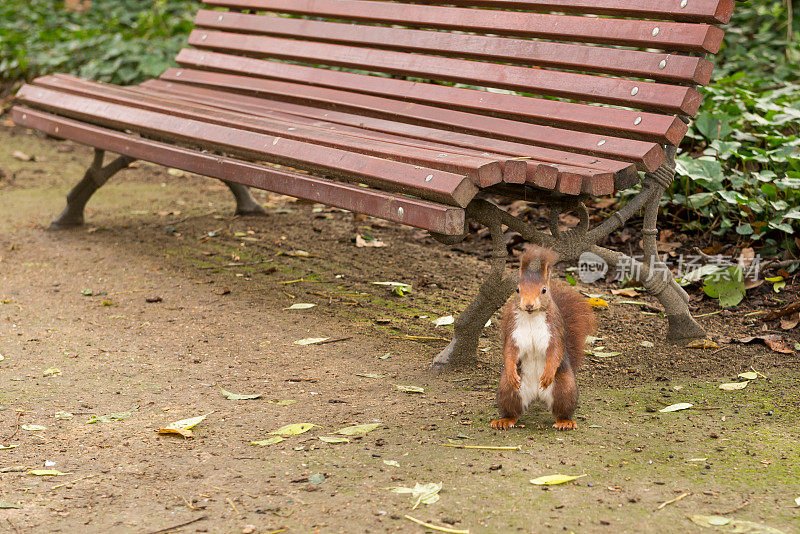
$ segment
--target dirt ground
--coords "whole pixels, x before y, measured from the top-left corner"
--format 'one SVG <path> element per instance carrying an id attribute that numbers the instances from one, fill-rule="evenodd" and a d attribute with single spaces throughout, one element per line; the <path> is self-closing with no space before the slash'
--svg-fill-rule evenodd
<path id="1" fill-rule="evenodd" d="M 490 429 L 500 356 L 497 324 L 486 329 L 478 365 L 434 375 L 428 365 L 445 341 L 407 339 L 411 336 L 449 338 L 452 327 L 434 327 L 430 320 L 462 310 L 486 270 L 477 241 L 471 254 L 436 244 L 421 232 L 370 219 L 358 229 L 387 243 L 386 248 L 356 248 L 351 215 L 258 192 L 270 214 L 262 218 L 235 218 L 229 192 L 218 182 L 141 163 L 113 178 L 90 202 L 85 228 L 55 233 L 44 230 L 91 159 L 90 149 L 5 126 L 0 129 L 0 353 L 0 446 L 0 477 L 0 532 L 227 532 L 424 532 L 404 516 L 472 532 L 700 532 L 686 515 L 715 514 L 765 524 L 787 533 L 800 531 L 800 416 L 800 358 L 755 345 L 726 344 L 715 350 L 677 348 L 664 344 L 665 320 L 611 296 L 606 287 L 583 288 L 607 295 L 612 308 L 600 311 L 597 350 L 621 354 L 605 358 L 589 357 L 579 375 L 582 399 L 576 432 L 554 432 L 550 414 L 534 409 L 521 421 L 527 426 L 503 433 Z M 743 315 L 714 314 L 699 319 L 711 333 L 732 337 L 760 332 L 761 322 Z M 386 488 L 442 482 L 439 502 L 413 509 L 414 499 Z M 378 429 L 348 443 L 327 443 L 318 439 L 348 425 L 380 422 Z M 283 425 L 305 422 L 319 426 L 270 446 L 250 445 Z M 173 421 L 207 414 L 190 439 L 154 432 Z M 752 368 L 764 374 L 741 391 L 723 391 L 717 386 Z M 571 483 L 551 487 L 531 485 L 530 479 L 556 473 L 585 476 Z M 414 291 L 401 298 L 373 281 L 409 282 Z M 520 450 L 457 449 L 445 444 L 520 446 Z M 130 411 L 124 420 L 87 424 L 92 417 Z M 690 410 L 661 414 L 658 409 L 681 401 L 695 404 Z M 255 400 L 227 400 L 219 390 L 264 396 Z M 329 337 L 334 343 L 298 346 L 295 340 Z M 64 476 L 34 476 L 37 469 L 59 470 Z M 397 390 L 397 384 L 425 388 L 422 394 Z M 286 310 L 294 303 L 316 303 L 308 310 Z M 28 163 L 13 157 L 14 150 L 36 157 Z M 716 304 L 705 301 L 697 313 L 714 312 Z"/>

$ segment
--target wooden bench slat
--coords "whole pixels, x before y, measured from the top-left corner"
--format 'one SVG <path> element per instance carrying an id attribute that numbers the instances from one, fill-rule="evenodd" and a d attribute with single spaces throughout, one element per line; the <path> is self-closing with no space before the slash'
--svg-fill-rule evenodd
<path id="1" fill-rule="evenodd" d="M 17 100 L 30 106 L 110 128 L 135 130 L 144 134 L 205 147 L 211 147 L 248 158 L 266 160 L 337 176 L 345 180 L 363 182 L 377 187 L 414 195 L 430 200 L 465 207 L 479 190 L 465 176 L 312 144 L 209 123 L 97 100 L 26 84 L 17 94 Z"/>
<path id="2" fill-rule="evenodd" d="M 274 98 L 306 104 L 313 101 L 315 105 L 345 110 L 356 110 L 360 114 L 384 116 L 399 120 L 488 136 L 615 159 L 634 162 L 644 170 L 653 171 L 665 161 L 664 152 L 659 145 L 640 141 L 567 130 L 491 117 L 367 95 L 338 90 L 244 76 L 186 69 L 168 69 L 161 78 L 166 80 L 259 95 L 269 95 Z"/>
<path id="3" fill-rule="evenodd" d="M 363 153 L 372 147 L 363 147 L 357 143 L 343 143 L 339 134 L 345 126 L 338 126 L 336 136 L 312 124 L 320 122 L 290 115 L 301 122 L 272 122 L 250 115 L 178 103 L 160 98 L 147 93 L 83 80 L 69 76 L 61 75 L 40 77 L 34 82 L 36 87 L 45 87 L 111 102 L 187 118 L 301 140 Z M 614 189 L 614 178 L 612 173 L 573 167 L 563 166 L 557 169 L 542 164 L 542 173 L 532 174 L 530 182 L 535 185 L 574 195 L 582 192 L 596 196 L 611 194 Z M 448 152 L 425 150 L 426 154 L 417 155 L 416 159 L 432 168 L 438 168 L 449 172 L 472 171 L 463 161 L 448 162 L 447 157 L 452 155 L 449 149 L 454 147 L 446 147 Z M 487 187 L 501 182 L 499 172 L 490 176 L 478 174 L 476 186 Z M 508 164 L 518 164 L 522 171 L 518 179 L 505 179 L 505 183 L 526 183 L 526 160 L 509 160 Z M 392 152 L 382 152 L 398 160 L 410 159 L 408 145 L 404 145 L 405 150 L 396 155 Z M 476 159 L 480 153 L 469 151 Z M 487 157 L 481 157 L 479 161 L 485 161 Z"/>
<path id="4" fill-rule="evenodd" d="M 400 144 L 382 139 L 347 136 L 324 129 L 294 122 L 280 121 L 273 118 L 259 118 L 248 115 L 171 101 L 145 94 L 131 94 L 123 88 L 83 81 L 76 78 L 52 77 L 45 76 L 34 80 L 35 87 L 46 87 L 60 91 L 65 91 L 97 99 L 148 110 L 256 132 L 389 159 L 468 176 L 477 186 L 486 187 L 503 182 L 503 167 L 491 154 L 481 155 L 475 152 L 468 154 Z M 510 183 L 525 183 L 525 169 L 521 175 Z"/>
<path id="5" fill-rule="evenodd" d="M 692 22 L 703 22 L 713 24 L 724 24 L 730 21 L 734 6 L 734 0 L 691 0 L 687 2 L 680 0 L 512 0 L 427 0 L 427 4 L 446 4 L 450 5 L 538 11 L 550 11 L 618 16 L 624 17 L 659 18 Z"/>
<path id="6" fill-rule="evenodd" d="M 276 58 L 361 69 L 399 75 L 425 78 L 506 89 L 591 102 L 596 102 L 676 114 L 694 115 L 699 108 L 703 96 L 695 89 L 690 87 L 593 75 L 416 54 L 363 48 L 343 45 L 207 30 L 192 30 L 188 41 L 190 45 L 221 52 L 268 58 Z"/>
<path id="7" fill-rule="evenodd" d="M 207 5 L 237 9 L 264 11 L 419 27 L 425 27 L 570 41 L 619 45 L 666 50 L 713 53 L 719 52 L 724 32 L 713 25 L 663 21 L 648 21 L 477 9 L 446 7 L 367 0 L 203 0 Z"/>
<path id="8" fill-rule="evenodd" d="M 647 112 L 612 108 L 508 94 L 504 94 L 358 74 L 190 49 L 183 49 L 175 59 L 180 65 L 275 79 L 293 83 L 302 83 L 358 93 L 366 93 L 398 100 L 408 100 L 478 113 L 490 113 L 503 117 L 562 128 L 606 134 L 618 137 L 627 137 L 664 144 L 678 145 L 689 128 L 678 117 Z"/>
<path id="9" fill-rule="evenodd" d="M 50 135 L 68 139 L 104 150 L 214 178 L 240 183 L 249 186 L 316 202 L 447 235 L 459 235 L 465 232 L 465 213 L 463 209 L 310 176 L 270 168 L 226 157 L 211 155 L 80 122 L 16 105 L 12 110 L 12 118 L 16 124 L 40 130 Z"/>
<path id="10" fill-rule="evenodd" d="M 194 24 L 199 28 L 242 32 L 374 47 L 494 60 L 543 67 L 551 67 L 704 85 L 710 81 L 714 65 L 704 58 L 672 54 L 554 42 L 528 40 L 379 26 L 361 25 L 275 16 L 200 10 Z"/>
<path id="11" fill-rule="evenodd" d="M 556 169 L 584 175 L 583 192 L 595 195 L 611 194 L 614 189 L 625 189 L 639 182 L 639 176 L 632 164 L 623 162 L 527 145 L 383 119 L 328 110 L 279 101 L 240 95 L 157 80 L 152 80 L 142 84 L 142 91 L 163 93 L 174 97 L 227 109 L 238 110 L 256 114 L 279 112 L 334 123 L 364 128 L 381 132 L 395 133 L 414 138 L 433 140 L 457 146 L 474 148 L 543 162 L 545 168 L 549 164 L 554 164 Z M 558 183 L 557 173 L 543 176 L 538 171 L 533 180 L 533 184 L 546 189 L 554 189 Z M 606 186 L 606 173 L 613 179 L 612 189 Z"/>

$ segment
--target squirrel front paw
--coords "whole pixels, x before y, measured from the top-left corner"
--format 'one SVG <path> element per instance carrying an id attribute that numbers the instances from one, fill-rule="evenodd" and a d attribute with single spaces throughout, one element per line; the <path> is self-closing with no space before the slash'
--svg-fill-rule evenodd
<path id="1" fill-rule="evenodd" d="M 518 390 L 521 386 L 521 380 L 517 370 L 513 370 L 505 373 L 505 377 L 507 382 L 514 390 Z"/>
<path id="2" fill-rule="evenodd" d="M 555 376 L 555 372 L 550 372 L 546 369 L 540 379 L 540 384 L 542 389 L 546 389 L 554 382 Z"/>

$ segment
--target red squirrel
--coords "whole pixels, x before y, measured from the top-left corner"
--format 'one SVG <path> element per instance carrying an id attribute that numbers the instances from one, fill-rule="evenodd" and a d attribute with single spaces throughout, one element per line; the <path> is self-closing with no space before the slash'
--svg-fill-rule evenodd
<path id="1" fill-rule="evenodd" d="M 497 404 L 502 418 L 491 422 L 492 428 L 502 430 L 514 427 L 523 411 L 535 400 L 543 401 L 557 418 L 554 427 L 558 430 L 572 430 L 578 427 L 572 417 L 579 401 L 575 372 L 583 359 L 586 337 L 594 331 L 596 324 L 594 313 L 587 300 L 579 293 L 560 281 L 551 281 L 552 266 L 558 261 L 558 255 L 551 250 L 531 245 L 522 256 L 517 294 L 503 308 L 502 331 L 505 364 L 497 392 Z"/>

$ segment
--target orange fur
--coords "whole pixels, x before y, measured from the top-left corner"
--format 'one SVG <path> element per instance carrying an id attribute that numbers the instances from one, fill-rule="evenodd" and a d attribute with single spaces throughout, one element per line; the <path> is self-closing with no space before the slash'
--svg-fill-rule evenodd
<path id="1" fill-rule="evenodd" d="M 502 419 L 491 422 L 494 429 L 508 429 L 510 421 L 516 421 L 524 409 L 518 390 L 524 381 L 538 380 L 543 390 L 552 384 L 552 410 L 557 420 L 556 429 L 569 430 L 577 427 L 571 417 L 577 405 L 578 393 L 574 372 L 580 365 L 583 359 L 586 337 L 594 331 L 596 324 L 594 312 L 585 298 L 569 286 L 559 281 L 551 281 L 552 266 L 558 261 L 558 255 L 551 250 L 531 245 L 522 255 L 521 260 L 518 294 L 507 303 L 503 311 L 502 336 L 504 347 L 504 369 L 497 392 L 497 403 Z M 546 324 L 550 335 L 543 374 L 536 377 L 520 376 L 521 368 L 519 350 L 513 337 L 517 324 L 516 313 L 536 313 L 542 311 L 546 313 Z"/>

